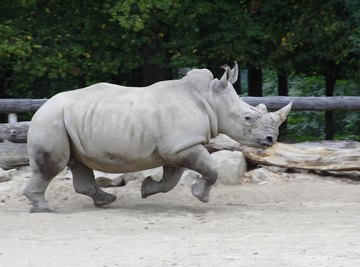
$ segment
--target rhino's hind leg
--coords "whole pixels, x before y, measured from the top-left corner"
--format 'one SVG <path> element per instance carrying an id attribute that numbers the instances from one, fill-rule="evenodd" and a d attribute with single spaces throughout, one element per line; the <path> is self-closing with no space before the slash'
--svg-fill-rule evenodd
<path id="1" fill-rule="evenodd" d="M 42 174 L 39 172 L 33 172 L 31 175 L 30 179 L 25 188 L 23 192 L 23 195 L 27 197 L 30 201 L 32 205 L 30 212 L 33 213 L 47 212 L 51 212 L 53 211 L 49 206 L 46 201 L 44 197 L 45 191 L 53 177 L 47 177 Z"/>
<path id="2" fill-rule="evenodd" d="M 51 181 L 60 171 L 64 169 L 68 161 L 68 155 L 58 156 L 52 153 L 47 152 L 43 147 L 37 146 L 33 151 L 34 153 L 29 154 L 31 159 L 32 174 L 23 192 L 24 196 L 28 198 L 32 204 L 31 212 L 51 212 L 52 210 L 47 203 L 44 197 L 45 192 L 48 186 Z"/>
<path id="3" fill-rule="evenodd" d="M 171 160 L 181 166 L 188 168 L 197 172 L 201 174 L 203 179 L 197 183 L 192 186 L 192 194 L 201 201 L 205 203 L 209 201 L 209 196 L 210 190 L 212 186 L 216 181 L 218 176 L 215 163 L 210 156 L 209 152 L 201 145 L 197 145 L 179 152 L 173 156 Z"/>
<path id="4" fill-rule="evenodd" d="M 174 188 L 178 183 L 180 179 L 183 172 L 183 168 L 168 165 L 164 165 L 163 168 L 163 175 L 162 179 L 158 182 L 153 180 L 151 177 L 147 177 L 142 183 L 141 190 L 142 198 L 146 198 L 147 197 L 161 192 L 164 193 L 168 192 Z"/>
<path id="5" fill-rule="evenodd" d="M 112 194 L 108 193 L 104 191 L 96 184 L 94 176 L 93 170 L 89 168 L 82 163 L 76 160 L 72 160 L 69 164 L 69 166 L 73 176 L 73 182 L 75 190 L 78 193 L 86 195 L 92 198 L 95 206 L 99 207 L 107 205 L 115 201 L 116 200 L 116 196 Z"/>

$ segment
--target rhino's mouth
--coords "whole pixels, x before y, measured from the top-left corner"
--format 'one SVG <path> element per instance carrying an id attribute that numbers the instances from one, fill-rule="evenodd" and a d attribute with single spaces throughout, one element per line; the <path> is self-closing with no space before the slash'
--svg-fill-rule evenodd
<path id="1" fill-rule="evenodd" d="M 259 138 L 258 143 L 261 147 L 267 148 L 273 145 L 274 143 L 271 141 L 264 139 L 260 139 Z"/>

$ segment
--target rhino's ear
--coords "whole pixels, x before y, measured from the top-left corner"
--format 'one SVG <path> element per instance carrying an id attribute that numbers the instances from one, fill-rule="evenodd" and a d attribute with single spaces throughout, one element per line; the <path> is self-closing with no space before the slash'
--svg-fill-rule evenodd
<path id="1" fill-rule="evenodd" d="M 231 70 L 229 66 L 228 65 L 225 65 L 221 66 L 225 71 L 223 75 L 220 80 L 220 85 L 221 89 L 226 89 L 228 84 L 227 84 L 229 80 L 229 78 L 231 74 Z"/>
<path id="2" fill-rule="evenodd" d="M 267 113 L 267 108 L 265 104 L 262 103 L 256 106 L 256 107 L 259 112 L 263 113 Z"/>
<path id="3" fill-rule="evenodd" d="M 278 116 L 279 120 L 279 122 L 280 124 L 286 120 L 287 116 L 289 113 L 292 107 L 292 103 L 291 101 L 288 105 L 279 110 L 273 113 L 276 114 Z"/>
<path id="4" fill-rule="evenodd" d="M 237 81 L 238 77 L 238 65 L 236 61 L 234 61 L 234 67 L 231 71 L 230 76 L 228 81 L 233 84 Z"/>
<path id="5" fill-rule="evenodd" d="M 233 63 L 235 64 L 233 69 L 231 69 L 228 65 L 224 65 L 220 67 L 225 70 L 225 72 L 221 78 L 220 81 L 220 86 L 224 89 L 228 88 L 227 87 L 227 83 L 229 82 L 233 84 L 237 81 L 238 77 L 238 65 L 236 61 Z"/>

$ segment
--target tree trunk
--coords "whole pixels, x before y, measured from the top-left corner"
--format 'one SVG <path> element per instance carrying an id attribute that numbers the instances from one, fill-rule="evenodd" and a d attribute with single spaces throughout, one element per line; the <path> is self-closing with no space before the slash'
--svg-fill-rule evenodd
<path id="1" fill-rule="evenodd" d="M 257 67 L 252 66 L 248 67 L 248 95 L 251 96 L 262 96 L 262 72 L 261 67 Z"/>
<path id="2" fill-rule="evenodd" d="M 8 98 L 9 96 L 6 92 L 8 83 L 7 81 L 10 77 L 10 71 L 5 69 L 5 70 L 2 74 L 1 72 L 2 76 L 0 78 L 0 99 Z M 7 115 L 8 114 L 0 113 L 0 122 L 7 122 Z"/>
<path id="3" fill-rule="evenodd" d="M 242 91 L 241 84 L 241 72 L 239 69 L 239 73 L 237 81 L 233 84 L 233 86 L 235 90 L 238 95 L 241 95 Z"/>
<path id="4" fill-rule="evenodd" d="M 282 74 L 278 73 L 277 77 L 278 79 L 278 95 L 281 96 L 288 96 L 288 78 L 287 74 Z"/>
<path id="5" fill-rule="evenodd" d="M 325 139 L 328 140 L 333 140 L 335 131 L 334 128 L 334 115 L 332 111 L 325 111 Z M 325 75 L 325 83 L 326 87 L 325 89 L 325 93 L 327 97 L 333 96 L 336 80 L 334 73 L 330 73 Z"/>
<path id="6" fill-rule="evenodd" d="M 278 79 L 278 95 L 281 96 L 288 96 L 288 78 L 287 74 L 283 73 L 278 73 L 277 77 Z M 279 132 L 280 130 L 280 134 L 281 134 L 286 132 L 287 124 L 287 119 L 280 127 Z"/>
<path id="7" fill-rule="evenodd" d="M 153 48 L 148 45 L 143 45 L 142 50 L 143 55 L 145 60 L 145 64 L 142 69 L 142 84 L 143 86 L 147 86 L 159 81 L 168 80 L 172 79 L 172 70 L 169 68 L 165 68 L 161 66 L 158 64 L 153 63 L 149 63 L 154 56 L 159 52 L 159 48 L 156 44 Z"/>

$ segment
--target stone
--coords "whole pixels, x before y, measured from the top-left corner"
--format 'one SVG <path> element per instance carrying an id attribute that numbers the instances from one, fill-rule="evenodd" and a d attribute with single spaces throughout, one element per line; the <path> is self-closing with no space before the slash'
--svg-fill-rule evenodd
<path id="1" fill-rule="evenodd" d="M 262 166 L 260 167 L 252 170 L 245 173 L 243 181 L 245 184 L 246 182 L 262 184 L 269 183 L 284 181 L 291 179 L 294 179 L 302 176 L 300 175 L 304 173 L 288 173 L 287 174 L 286 169 L 280 168 L 273 168 L 273 166 Z"/>
<path id="2" fill-rule="evenodd" d="M 105 173 L 96 171 L 94 172 L 95 176 L 96 182 L 100 187 L 118 187 L 123 186 L 130 182 L 130 181 L 137 180 L 141 181 L 142 180 L 149 176 L 150 176 L 156 181 L 157 181 L 161 180 L 162 176 L 162 167 L 158 167 L 160 168 L 155 168 L 142 171 L 126 173 L 117 174 Z"/>
<path id="3" fill-rule="evenodd" d="M 11 175 L 6 171 L 1 168 L 0 169 L 0 182 L 5 182 L 11 180 Z"/>
<path id="4" fill-rule="evenodd" d="M 215 160 L 218 172 L 218 179 L 217 183 L 227 185 L 235 185 L 241 183 L 244 175 L 247 169 L 247 165 L 246 160 L 242 152 L 238 151 L 231 151 L 223 150 L 221 151 L 215 152 L 210 156 Z"/>
<path id="5" fill-rule="evenodd" d="M 201 176 L 199 173 L 192 170 L 186 169 L 183 174 L 180 180 L 179 184 L 182 184 L 190 186 L 199 181 L 199 180 Z"/>
<path id="6" fill-rule="evenodd" d="M 241 183 L 243 175 L 246 172 L 247 166 L 245 158 L 242 152 L 236 151 L 229 151 L 225 150 L 213 153 L 211 156 L 216 163 L 219 177 L 217 183 L 227 185 L 233 185 Z M 143 181 L 146 177 L 151 176 L 153 180 L 158 181 L 162 179 L 163 170 L 160 166 L 159 168 L 150 169 L 142 171 L 119 174 L 112 174 L 99 172 L 95 171 L 96 183 L 101 187 L 113 187 L 124 186 L 129 182 L 134 180 Z M 195 183 L 201 178 L 200 174 L 194 171 L 186 169 L 183 174 L 179 182 L 181 184 L 188 185 L 190 186 Z"/>

